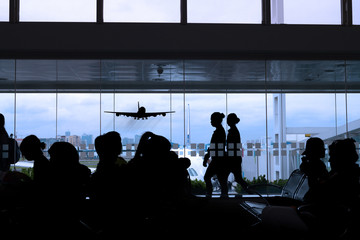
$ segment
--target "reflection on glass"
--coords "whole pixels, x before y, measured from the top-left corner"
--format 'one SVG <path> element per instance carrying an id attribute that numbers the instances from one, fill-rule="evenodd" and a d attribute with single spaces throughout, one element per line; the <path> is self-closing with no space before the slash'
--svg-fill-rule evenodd
<path id="1" fill-rule="evenodd" d="M 261 0 L 254 0 L 250 1 L 246 0 L 225 0 L 221 1 L 215 0 L 188 0 L 188 22 L 193 23 L 261 23 Z"/>
<path id="2" fill-rule="evenodd" d="M 96 22 L 96 0 L 20 0 L 20 21 L 36 21 L 59 22 Z"/>
<path id="3" fill-rule="evenodd" d="M 109 22 L 180 22 L 180 0 L 155 0 L 153 1 L 141 0 L 121 1 L 113 0 L 104 0 L 104 21 Z"/>

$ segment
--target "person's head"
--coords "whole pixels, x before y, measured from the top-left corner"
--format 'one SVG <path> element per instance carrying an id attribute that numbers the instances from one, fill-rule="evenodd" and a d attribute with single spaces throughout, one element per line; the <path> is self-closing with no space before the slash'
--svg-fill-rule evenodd
<path id="1" fill-rule="evenodd" d="M 30 135 L 26 137 L 25 137 L 21 143 L 20 145 L 20 149 L 23 156 L 28 160 L 33 160 L 43 154 L 42 150 L 44 150 L 46 146 L 46 144 L 45 143 L 40 141 L 39 138 L 34 135 Z"/>
<path id="2" fill-rule="evenodd" d="M 56 142 L 49 148 L 48 152 L 50 156 L 50 163 L 55 166 L 62 166 L 66 169 L 67 167 L 71 167 L 79 165 L 79 155 L 76 149 L 71 143 L 65 142 Z"/>
<path id="3" fill-rule="evenodd" d="M 153 134 L 152 136 L 148 138 L 144 147 L 144 151 L 143 152 L 144 156 L 148 156 L 152 157 L 159 156 L 159 157 L 168 156 L 170 155 L 171 145 L 171 144 L 168 139 L 160 135 Z"/>
<path id="4" fill-rule="evenodd" d="M 325 156 L 325 145 L 322 139 L 321 139 L 317 137 L 312 137 L 307 140 L 305 150 L 302 154 L 303 155 L 304 155 L 309 159 L 317 159 L 324 158 Z"/>
<path id="5" fill-rule="evenodd" d="M 97 152 L 100 157 L 110 157 L 114 159 L 119 155 L 122 153 L 122 142 L 121 137 L 119 133 L 115 131 L 112 131 L 100 136 L 98 136 L 95 140 L 95 148 Z"/>
<path id="6" fill-rule="evenodd" d="M 0 113 L 0 128 L 5 126 L 5 119 L 4 115 Z"/>
<path id="7" fill-rule="evenodd" d="M 230 113 L 227 117 L 227 124 L 230 126 L 235 126 L 238 122 L 239 124 L 240 120 L 235 113 Z"/>
<path id="8" fill-rule="evenodd" d="M 221 125 L 222 121 L 225 116 L 223 113 L 218 112 L 214 112 L 213 114 L 212 112 L 211 119 L 211 124 L 213 127 L 217 127 Z"/>
<path id="9" fill-rule="evenodd" d="M 329 152 L 330 158 L 329 160 L 332 172 L 333 171 L 340 171 L 347 168 L 352 167 L 354 164 L 358 159 L 358 155 L 356 151 L 355 140 L 350 138 L 347 139 L 337 140 L 335 140 L 329 147 Z"/>

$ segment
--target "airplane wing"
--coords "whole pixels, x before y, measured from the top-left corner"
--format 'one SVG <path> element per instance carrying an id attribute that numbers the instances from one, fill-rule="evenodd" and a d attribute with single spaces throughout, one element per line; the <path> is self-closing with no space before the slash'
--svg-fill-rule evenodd
<path id="1" fill-rule="evenodd" d="M 135 112 L 119 112 L 107 111 L 103 111 L 106 113 L 113 113 L 117 115 L 115 116 L 119 116 L 121 115 L 129 117 L 136 117 L 139 115 Z"/>
<path id="2" fill-rule="evenodd" d="M 147 117 L 155 117 L 160 115 L 165 116 L 166 116 L 167 113 L 175 113 L 175 111 L 171 111 L 167 112 L 147 112 L 144 114 L 146 118 Z"/>

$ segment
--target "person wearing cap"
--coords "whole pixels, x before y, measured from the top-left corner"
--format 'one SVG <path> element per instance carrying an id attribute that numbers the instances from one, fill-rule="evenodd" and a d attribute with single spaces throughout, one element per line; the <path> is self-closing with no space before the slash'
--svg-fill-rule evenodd
<path id="1" fill-rule="evenodd" d="M 301 154 L 303 155 L 302 159 L 302 163 L 300 165 L 300 170 L 308 176 L 308 181 L 310 190 L 309 191 L 320 183 L 327 180 L 329 176 L 329 171 L 328 173 L 325 163 L 321 159 L 325 157 L 325 145 L 322 139 L 315 137 L 307 139 L 305 151 Z M 306 194 L 305 197 L 306 200 Z"/>

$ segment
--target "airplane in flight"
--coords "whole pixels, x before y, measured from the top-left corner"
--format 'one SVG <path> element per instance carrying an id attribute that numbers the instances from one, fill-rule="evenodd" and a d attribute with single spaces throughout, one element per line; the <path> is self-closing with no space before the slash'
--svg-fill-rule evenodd
<path id="1" fill-rule="evenodd" d="M 109 113 L 113 113 L 117 115 L 115 116 L 121 116 L 132 117 L 136 120 L 143 119 L 141 120 L 148 119 L 148 117 L 154 117 L 162 115 L 162 116 L 166 116 L 167 113 L 175 113 L 175 111 L 161 112 L 146 112 L 146 111 L 145 107 L 141 106 L 141 108 L 138 101 L 138 111 L 136 112 L 121 112 L 105 111 L 103 112 Z"/>

